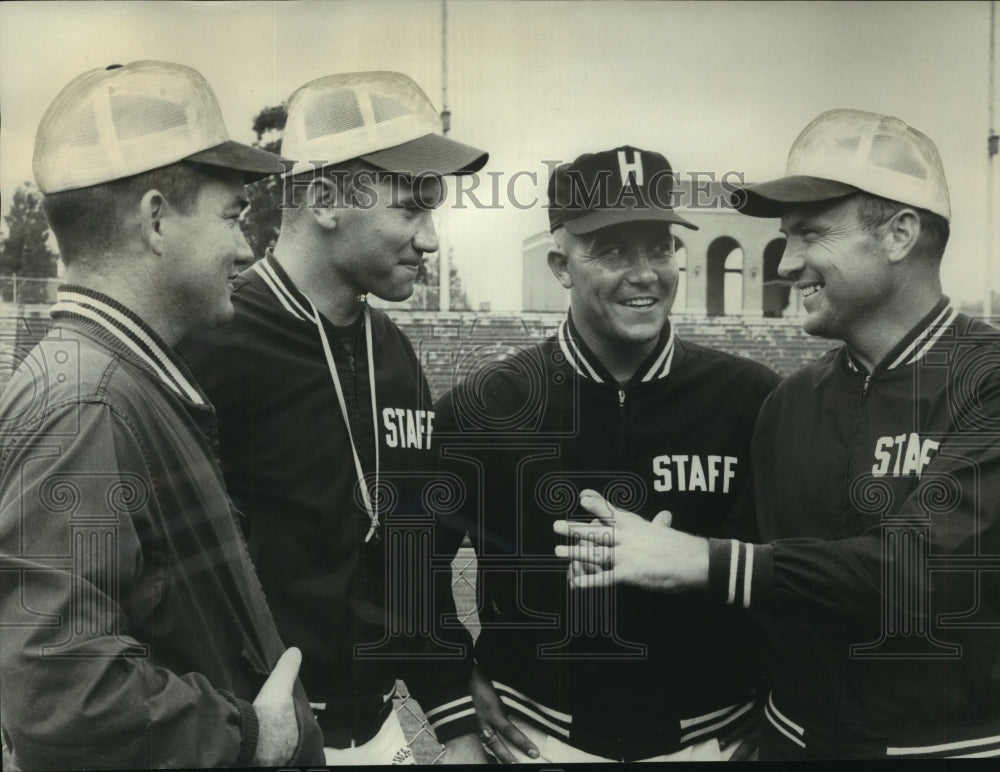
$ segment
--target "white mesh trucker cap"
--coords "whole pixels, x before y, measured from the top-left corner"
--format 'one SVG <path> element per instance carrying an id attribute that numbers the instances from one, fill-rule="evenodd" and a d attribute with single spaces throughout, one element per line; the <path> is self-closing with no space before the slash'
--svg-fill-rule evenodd
<path id="1" fill-rule="evenodd" d="M 780 217 L 785 204 L 824 201 L 863 191 L 936 213 L 950 221 L 949 194 L 942 163 L 936 147 L 928 137 L 897 118 L 850 109 L 838 109 L 822 113 L 803 130 L 793 144 L 789 153 L 785 177 L 739 189 L 732 196 L 732 204 L 745 214 L 760 217 Z"/>
<path id="2" fill-rule="evenodd" d="M 53 193 L 100 184 L 185 160 L 242 171 L 247 183 L 284 170 L 280 156 L 229 140 L 217 100 L 201 73 L 184 65 L 158 61 L 138 61 L 123 65 L 112 65 L 83 73 L 67 84 L 51 103 L 40 122 L 36 135 L 33 163 L 35 180 L 43 193 Z"/>
<path id="3" fill-rule="evenodd" d="M 285 173 L 292 175 L 357 158 L 387 171 L 414 176 L 424 173 L 449 174 L 468 174 L 480 170 L 488 159 L 488 153 L 439 135 L 440 119 L 429 99 L 411 78 L 399 72 L 374 71 L 331 75 L 314 80 L 297 89 L 289 99 L 281 153 L 294 160 L 296 164 Z"/>

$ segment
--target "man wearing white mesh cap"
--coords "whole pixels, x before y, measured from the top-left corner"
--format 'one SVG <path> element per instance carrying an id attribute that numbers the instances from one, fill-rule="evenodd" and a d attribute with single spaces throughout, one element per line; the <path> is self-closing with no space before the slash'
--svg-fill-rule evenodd
<path id="1" fill-rule="evenodd" d="M 33 168 L 66 269 L 48 336 L 25 356 L 0 398 L 0 707 L 0 727 L 14 769 L 125 769 L 310 764 L 322 761 L 320 733 L 297 675 L 300 652 L 284 648 L 247 552 L 219 467 L 214 411 L 174 346 L 187 332 L 224 323 L 231 317 L 230 286 L 236 262 L 250 251 L 236 222 L 246 203 L 243 185 L 281 170 L 274 156 L 229 140 L 213 92 L 200 74 L 186 65 L 141 60 L 86 72 L 69 83 L 53 101 L 38 127 Z"/>
<path id="2" fill-rule="evenodd" d="M 699 539 L 672 529 L 653 530 L 590 494 L 582 504 L 613 529 L 594 535 L 611 546 L 593 557 L 600 569 L 583 582 L 627 581 L 668 591 L 701 588 L 718 601 L 750 608 L 760 618 L 772 688 L 766 704 L 761 759 L 1000 756 L 1000 584 L 1000 336 L 994 328 L 954 311 L 941 289 L 939 268 L 949 233 L 950 207 L 943 166 L 932 140 L 898 119 L 855 110 L 833 110 L 816 117 L 792 144 L 786 177 L 742 189 L 733 202 L 747 215 L 779 218 L 787 241 L 779 272 L 801 292 L 806 331 L 845 343 L 786 379 L 763 405 L 754 436 L 753 455 L 758 525 L 764 544 Z"/>
<path id="3" fill-rule="evenodd" d="M 288 100 L 282 152 L 295 161 L 286 172 L 281 231 L 274 249 L 241 276 L 234 291 L 235 319 L 230 326 L 190 341 L 185 349 L 199 378 L 219 412 L 223 467 L 233 499 L 247 515 L 250 547 L 285 640 L 303 649 L 303 681 L 324 732 L 327 764 L 412 763 L 412 755 L 392 707 L 396 678 L 404 678 L 446 749 L 446 760 L 484 761 L 469 691 L 471 657 L 432 632 L 430 596 L 415 592 L 430 585 L 425 566 L 399 551 L 399 521 L 426 522 L 428 486 L 434 484 L 433 409 L 427 384 L 410 342 L 386 314 L 368 306 L 367 294 L 395 302 L 409 297 L 424 256 L 439 247 L 430 212 L 442 201 L 442 176 L 475 172 L 486 163 L 487 153 L 439 135 L 439 116 L 425 95 L 409 77 L 392 71 L 329 75 L 302 86 Z"/>

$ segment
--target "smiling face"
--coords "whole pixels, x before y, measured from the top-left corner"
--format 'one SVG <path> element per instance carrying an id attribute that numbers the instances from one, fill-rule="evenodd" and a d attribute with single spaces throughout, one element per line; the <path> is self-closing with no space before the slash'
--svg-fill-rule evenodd
<path id="1" fill-rule="evenodd" d="M 586 236 L 574 236 L 563 229 L 556 231 L 558 248 L 549 254 L 550 266 L 562 284 L 570 290 L 573 321 L 586 342 L 602 360 L 628 355 L 637 365 L 652 351 L 667 320 L 677 290 L 678 272 L 669 225 L 664 223 L 634 222 L 606 227 Z"/>
<path id="2" fill-rule="evenodd" d="M 858 196 L 813 204 L 788 206 L 781 220 L 781 229 L 788 239 L 778 270 L 782 277 L 791 279 L 802 298 L 802 304 L 807 314 L 802 327 L 809 334 L 851 342 L 879 323 L 879 316 L 887 306 L 893 290 L 891 264 L 877 236 L 865 229 L 858 217 Z"/>
<path id="3" fill-rule="evenodd" d="M 354 294 L 370 293 L 388 301 L 402 301 L 412 296 L 414 283 L 425 254 L 439 249 L 431 211 L 439 205 L 442 197 L 442 185 L 436 177 L 426 177 L 416 184 L 404 177 L 392 176 L 359 189 L 355 204 L 344 209 L 338 217 L 337 229 L 339 241 L 335 259 L 338 280 Z"/>

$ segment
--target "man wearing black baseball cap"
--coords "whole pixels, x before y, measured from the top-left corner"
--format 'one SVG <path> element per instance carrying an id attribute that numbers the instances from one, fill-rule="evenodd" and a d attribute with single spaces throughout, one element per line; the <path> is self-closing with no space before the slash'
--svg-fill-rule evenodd
<path id="1" fill-rule="evenodd" d="M 0 583 L 0 723 L 14 769 L 133 769 L 311 765 L 322 761 L 320 732 L 297 677 L 300 651 L 284 647 L 252 565 L 217 463 L 214 409 L 173 347 L 184 334 L 227 322 L 233 313 L 230 296 L 236 261 L 250 252 L 236 221 L 246 204 L 243 184 L 282 171 L 278 158 L 229 140 L 215 96 L 199 72 L 178 63 L 140 61 L 85 72 L 61 90 L 42 118 L 35 140 L 34 171 L 66 270 L 51 313 L 55 323 L 47 337 L 27 354 L 0 399 L 0 546 L 6 579 Z"/>
<path id="2" fill-rule="evenodd" d="M 620 581 L 663 590 L 700 589 L 711 600 L 759 612 L 770 681 L 760 755 L 764 759 L 1000 757 L 1000 633 L 995 602 L 1000 537 L 1000 337 L 996 329 L 956 311 L 942 292 L 939 270 L 950 229 L 949 196 L 941 157 L 929 137 L 897 118 L 853 109 L 824 111 L 804 128 L 790 149 L 785 177 L 744 188 L 734 202 L 746 215 L 778 218 L 788 241 L 778 270 L 802 295 L 805 331 L 844 343 L 783 381 L 763 406 L 752 446 L 760 542 L 698 538 L 672 529 L 655 529 L 589 493 L 583 506 L 602 520 L 614 519 L 614 535 L 592 556 L 600 566 L 582 585 Z M 596 527 L 588 536 L 603 539 L 611 532 Z"/>
<path id="3" fill-rule="evenodd" d="M 750 437 L 759 406 L 778 376 L 756 363 L 692 344 L 677 337 L 668 317 L 679 282 L 672 227 L 695 228 L 673 208 L 673 173 L 664 155 L 630 146 L 584 155 L 553 170 L 548 187 L 550 225 L 555 243 L 547 258 L 555 278 L 569 291 L 569 313 L 552 338 L 482 368 L 437 404 L 437 435 L 446 470 L 463 479 L 467 505 L 452 518 L 456 539 L 468 523 L 478 555 L 481 633 L 476 643 L 477 671 L 474 694 L 481 717 L 501 732 L 484 734 L 485 746 L 502 761 L 538 759 L 552 763 L 649 760 L 722 759 L 749 755 L 754 745 L 741 741 L 755 720 L 756 658 L 743 618 L 726 610 L 707 608 L 696 598 L 677 599 L 642 591 L 570 593 L 565 570 L 575 577 L 581 566 L 550 558 L 556 543 L 551 522 L 573 512 L 579 490 L 596 486 L 650 520 L 665 510 L 681 514 L 685 526 L 708 537 L 740 532 L 752 519 L 749 466 Z"/>

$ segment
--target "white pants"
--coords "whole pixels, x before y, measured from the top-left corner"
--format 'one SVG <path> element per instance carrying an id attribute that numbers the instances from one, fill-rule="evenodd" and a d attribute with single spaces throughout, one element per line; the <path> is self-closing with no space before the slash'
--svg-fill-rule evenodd
<path id="1" fill-rule="evenodd" d="M 556 763 L 617 762 L 618 760 L 598 756 L 579 749 L 541 731 L 517 717 L 508 715 L 509 720 L 534 743 L 540 753 L 538 759 L 533 759 L 521 752 L 510 742 L 505 743 L 518 763 Z M 711 738 L 705 741 L 687 747 L 673 753 L 660 755 L 640 760 L 644 762 L 689 761 L 727 761 L 736 750 L 738 742 L 724 751 L 720 750 L 717 739 Z"/>
<path id="2" fill-rule="evenodd" d="M 325 763 L 329 766 L 356 765 L 390 765 L 415 763 L 412 752 L 407 742 L 395 710 L 392 710 L 375 737 L 362 745 L 341 749 L 324 747 Z"/>

